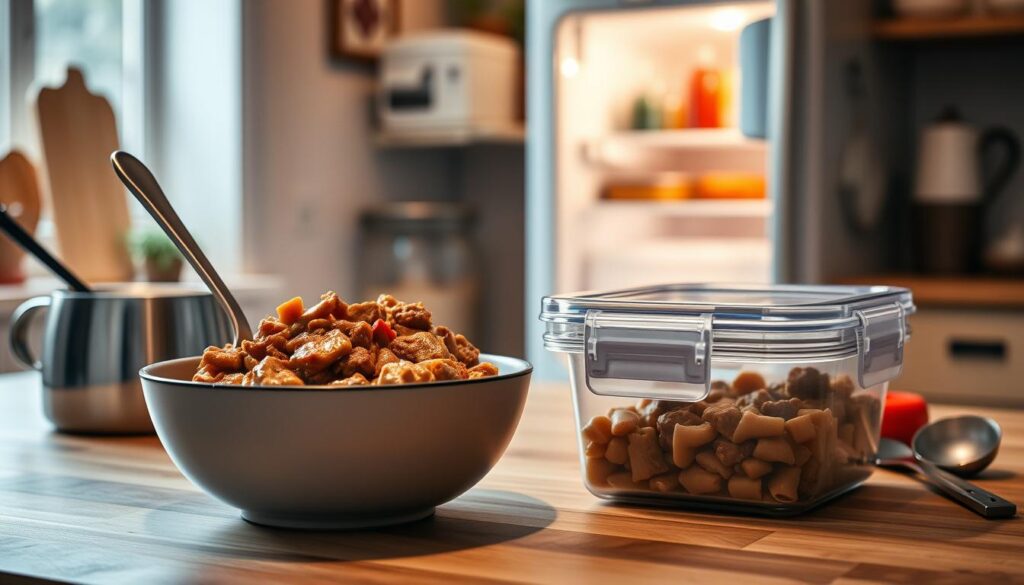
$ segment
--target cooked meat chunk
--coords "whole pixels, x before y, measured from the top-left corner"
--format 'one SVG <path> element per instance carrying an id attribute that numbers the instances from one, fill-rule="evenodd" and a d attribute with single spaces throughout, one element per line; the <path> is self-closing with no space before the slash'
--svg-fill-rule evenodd
<path id="1" fill-rule="evenodd" d="M 761 405 L 760 410 L 763 415 L 768 416 L 779 417 L 788 420 L 796 416 L 798 411 L 803 407 L 803 402 L 797 398 L 792 398 L 787 400 L 768 401 Z"/>
<path id="2" fill-rule="evenodd" d="M 418 330 L 429 330 L 431 327 L 431 312 L 425 308 L 422 303 L 412 303 L 410 304 L 400 304 L 395 307 L 392 312 L 392 318 L 396 324 Z"/>
<path id="3" fill-rule="evenodd" d="M 731 440 L 742 415 L 740 411 L 733 403 L 726 401 L 722 401 L 711 405 L 705 409 L 702 415 L 702 419 L 708 422 L 722 435 Z"/>
<path id="4" fill-rule="evenodd" d="M 393 296 L 385 293 L 378 296 L 376 302 L 383 307 L 388 311 L 390 311 L 396 307 L 400 305 L 404 304 Z"/>
<path id="5" fill-rule="evenodd" d="M 727 440 L 719 438 L 714 441 L 713 446 L 714 454 L 723 465 L 731 467 L 739 463 L 749 455 L 749 451 L 745 456 L 742 446 Z M 751 453 L 755 445 L 755 441 L 749 441 L 750 446 L 749 450 Z"/>
<path id="6" fill-rule="evenodd" d="M 434 380 L 431 371 L 419 364 L 402 360 L 396 363 L 389 363 L 383 367 L 380 374 L 376 380 L 376 383 L 382 385 L 428 382 Z"/>
<path id="7" fill-rule="evenodd" d="M 697 425 L 701 424 L 702 420 L 700 416 L 693 413 L 684 407 L 679 407 L 661 414 L 657 419 L 657 429 L 660 446 L 667 451 L 671 451 L 674 431 L 676 424 L 687 426 Z"/>
<path id="8" fill-rule="evenodd" d="M 288 363 L 275 357 L 266 357 L 244 376 L 241 384 L 246 386 L 259 385 L 281 386 L 304 385 L 303 381 L 297 373 L 288 368 Z"/>
<path id="9" fill-rule="evenodd" d="M 193 376 L 192 381 L 206 383 L 218 383 L 223 379 L 224 375 L 223 373 L 218 371 L 213 366 L 206 364 L 208 365 L 201 365 L 197 372 Z"/>
<path id="10" fill-rule="evenodd" d="M 320 338 L 323 334 L 318 334 L 307 332 L 303 332 L 286 341 L 284 345 L 285 351 L 292 353 L 300 347 L 310 342 Z"/>
<path id="11" fill-rule="evenodd" d="M 856 386 L 852 378 L 848 375 L 843 374 L 835 377 L 832 381 L 832 390 L 842 399 L 849 399 L 855 390 Z"/>
<path id="12" fill-rule="evenodd" d="M 450 359 L 436 359 L 423 361 L 418 364 L 428 370 L 431 374 L 434 380 L 446 380 L 465 379 L 467 376 L 465 366 L 456 360 Z"/>
<path id="13" fill-rule="evenodd" d="M 372 341 L 372 328 L 370 324 L 364 321 L 354 321 L 340 320 L 334 322 L 334 327 L 342 331 L 345 335 L 349 337 L 353 346 L 369 348 Z"/>
<path id="14" fill-rule="evenodd" d="M 633 482 L 646 480 L 653 476 L 667 472 L 669 467 L 659 447 L 656 432 L 653 428 L 642 428 L 628 435 L 628 454 Z"/>
<path id="15" fill-rule="evenodd" d="M 766 390 L 762 389 L 744 395 L 736 400 L 736 406 L 743 410 L 753 409 L 759 412 L 763 404 L 771 400 L 774 397 Z"/>
<path id="16" fill-rule="evenodd" d="M 320 302 L 304 311 L 300 318 L 307 323 L 316 319 L 324 319 L 331 317 L 338 319 L 345 318 L 347 311 L 347 305 L 333 291 L 329 291 L 321 296 Z"/>
<path id="17" fill-rule="evenodd" d="M 342 372 L 343 376 L 348 377 L 358 374 L 365 376 L 373 377 L 375 373 L 375 364 L 374 355 L 367 349 L 363 347 L 354 347 L 342 363 Z"/>
<path id="18" fill-rule="evenodd" d="M 397 357 L 413 362 L 420 362 L 431 359 L 447 359 L 451 357 L 451 353 L 446 348 L 442 341 L 435 335 L 429 332 L 423 331 L 412 335 L 397 337 L 387 346 Z"/>
<path id="19" fill-rule="evenodd" d="M 659 417 L 667 411 L 685 407 L 686 403 L 661 400 L 656 400 L 644 399 L 637 402 L 636 409 L 640 417 L 640 423 L 641 427 L 656 427 Z"/>
<path id="20" fill-rule="evenodd" d="M 375 362 L 375 371 L 374 378 L 378 377 L 383 367 L 390 363 L 397 363 L 401 360 L 394 353 L 387 348 L 382 348 L 377 351 Z"/>
<path id="21" fill-rule="evenodd" d="M 798 367 L 792 369 L 789 374 L 786 387 L 789 396 L 808 400 L 823 397 L 830 388 L 829 379 L 827 374 L 823 374 L 818 370 L 812 367 L 803 368 Z"/>
<path id="22" fill-rule="evenodd" d="M 466 365 L 471 367 L 478 364 L 480 352 L 464 335 L 456 334 L 448 328 L 444 326 L 438 326 L 433 329 L 434 334 L 441 338 L 449 352 Z"/>
<path id="23" fill-rule="evenodd" d="M 346 378 L 338 379 L 330 382 L 330 385 L 335 386 L 357 386 L 368 385 L 370 382 L 360 373 L 356 373 Z"/>
<path id="24" fill-rule="evenodd" d="M 211 346 L 204 351 L 200 366 L 207 365 L 212 365 L 219 371 L 236 372 L 242 370 L 244 363 L 245 354 L 242 350 L 227 346 L 223 348 Z"/>
<path id="25" fill-rule="evenodd" d="M 260 320 L 256 335 L 256 339 L 262 339 L 270 335 L 283 332 L 289 329 L 287 325 L 276 319 L 271 317 Z"/>
<path id="26" fill-rule="evenodd" d="M 352 350 L 352 345 L 348 337 L 338 330 L 334 329 L 321 336 L 316 336 L 296 349 L 291 357 L 290 364 L 295 368 L 310 372 L 320 372 L 337 360 L 349 354 Z"/>
<path id="27" fill-rule="evenodd" d="M 486 377 L 497 375 L 499 372 L 498 368 L 493 364 L 488 362 L 483 362 L 467 369 L 469 379 L 472 379 Z"/>
<path id="28" fill-rule="evenodd" d="M 716 403 L 727 397 L 728 391 L 721 388 L 722 387 L 716 388 L 714 382 L 708 395 L 704 400 L 689 404 L 688 409 L 699 417 L 709 405 Z"/>
<path id="29" fill-rule="evenodd" d="M 417 382 L 431 380 L 465 380 L 496 375 L 498 371 L 494 364 L 479 364 L 479 350 L 463 336 L 444 327 L 432 327 L 432 313 L 420 302 L 403 302 L 387 294 L 380 295 L 377 300 L 349 305 L 334 292 L 328 290 L 316 304 L 306 308 L 301 297 L 291 298 L 277 307 L 277 315 L 262 319 L 252 340 L 243 340 L 237 349 L 231 345 L 207 348 L 193 379 L 197 382 L 250 385 L 267 384 L 343 385 Z"/>
<path id="30" fill-rule="evenodd" d="M 309 321 L 306 327 L 307 331 L 312 332 L 323 333 L 325 329 L 331 328 L 333 324 L 332 317 L 327 318 L 316 318 Z"/>
<path id="31" fill-rule="evenodd" d="M 395 323 L 391 327 L 397 336 L 409 336 L 414 335 L 422 330 L 410 327 Z"/>
<path id="32" fill-rule="evenodd" d="M 378 303 L 373 301 L 349 305 L 347 309 L 347 319 L 353 321 L 364 321 L 371 324 L 377 320 L 385 318 L 385 309 Z"/>
<path id="33" fill-rule="evenodd" d="M 437 336 L 442 339 L 447 349 L 454 355 L 457 355 L 458 347 L 455 337 L 455 333 L 445 326 L 435 326 L 432 332 Z"/>

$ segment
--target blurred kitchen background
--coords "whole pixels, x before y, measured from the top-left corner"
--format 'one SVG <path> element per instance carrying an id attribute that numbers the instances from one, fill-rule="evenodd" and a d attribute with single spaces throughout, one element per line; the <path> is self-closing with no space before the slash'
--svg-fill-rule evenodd
<path id="1" fill-rule="evenodd" d="M 107 157 L 118 144 L 151 165 L 175 205 L 256 322 L 283 298 L 334 290 L 350 301 L 386 292 L 428 304 L 443 322 L 465 332 L 488 352 L 528 356 L 543 378 L 566 375 L 542 345 L 538 305 L 543 294 L 671 282 L 786 282 L 892 284 L 911 287 L 919 307 L 903 377 L 894 384 L 938 400 L 1024 404 L 1019 380 L 1024 379 L 1024 174 L 1018 171 L 1024 119 L 1024 0 L 782 0 L 772 1 L 476 0 L 0 0 L 0 156 L 0 202 L 90 282 L 175 278 L 175 255 L 111 174 Z M 20 301 L 58 286 L 43 270 L 4 242 L 0 251 L 0 313 L 6 317 Z M 9 355 L 0 354 L 0 371 L 16 368 Z"/>

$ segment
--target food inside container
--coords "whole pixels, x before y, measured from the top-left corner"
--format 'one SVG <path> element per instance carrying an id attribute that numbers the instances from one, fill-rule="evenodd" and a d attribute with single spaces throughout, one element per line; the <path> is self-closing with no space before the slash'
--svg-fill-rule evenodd
<path id="1" fill-rule="evenodd" d="M 262 319 L 253 340 L 243 340 L 239 346 L 207 347 L 192 380 L 196 382 L 250 386 L 318 386 L 349 387 L 466 380 L 498 375 L 498 367 L 479 360 L 480 352 L 466 337 L 432 321 L 432 314 L 421 302 L 405 303 L 385 293 L 373 301 L 349 304 L 330 290 L 313 306 L 306 308 L 299 296 L 277 306 L 277 316 Z"/>
<path id="2" fill-rule="evenodd" d="M 697 180 L 693 190 L 695 198 L 704 199 L 764 199 L 767 194 L 765 176 L 758 174 L 734 172 L 712 172 L 700 176 Z"/>
<path id="3" fill-rule="evenodd" d="M 643 503 L 672 504 L 775 515 L 798 514 L 861 484 L 872 472 L 878 444 L 883 402 L 888 382 L 901 371 L 904 345 L 909 337 L 906 319 L 914 310 L 909 290 L 889 287 L 674 285 L 626 290 L 545 297 L 541 319 L 546 322 L 545 347 L 567 355 L 572 380 L 581 462 L 586 488 L 599 497 Z"/>
<path id="4" fill-rule="evenodd" d="M 691 199 L 693 192 L 692 178 L 684 173 L 665 172 L 665 173 L 638 175 L 619 174 L 609 178 L 603 188 L 602 193 L 603 198 L 609 200 L 680 200 Z"/>

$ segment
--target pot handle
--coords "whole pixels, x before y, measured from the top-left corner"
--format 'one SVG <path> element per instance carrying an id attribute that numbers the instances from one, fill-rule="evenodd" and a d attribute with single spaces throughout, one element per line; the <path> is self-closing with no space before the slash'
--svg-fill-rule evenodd
<path id="1" fill-rule="evenodd" d="M 1021 157 L 1021 145 L 1015 134 L 1006 128 L 1000 127 L 995 127 L 987 130 L 983 133 L 979 142 L 979 150 L 983 163 L 989 151 L 1001 144 L 1006 156 L 1001 164 L 992 170 L 988 177 L 984 180 L 983 195 L 986 203 L 992 203 L 1006 186 L 1019 165 Z"/>
<path id="2" fill-rule="evenodd" d="M 30 299 L 19 305 L 12 315 L 10 323 L 9 342 L 12 354 L 17 361 L 30 368 L 41 371 L 42 365 L 41 361 L 34 356 L 28 346 L 27 336 L 32 317 L 39 309 L 48 308 L 52 299 L 48 296 L 38 296 Z"/>

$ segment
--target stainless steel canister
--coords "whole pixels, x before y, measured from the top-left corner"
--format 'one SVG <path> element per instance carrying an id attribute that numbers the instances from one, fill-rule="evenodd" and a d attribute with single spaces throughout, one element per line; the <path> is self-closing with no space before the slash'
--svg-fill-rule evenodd
<path id="1" fill-rule="evenodd" d="M 209 292 L 175 286 L 133 284 L 114 289 L 83 293 L 62 290 L 26 301 L 17 308 L 11 319 L 10 344 L 14 357 L 42 374 L 45 414 L 58 430 L 70 432 L 124 434 L 154 432 L 146 407 L 138 374 L 141 367 L 158 361 L 201 354 L 206 346 L 224 344 L 232 338 L 229 322 Z M 26 341 L 32 316 L 40 309 L 47 309 L 40 359 L 34 356 Z"/>

